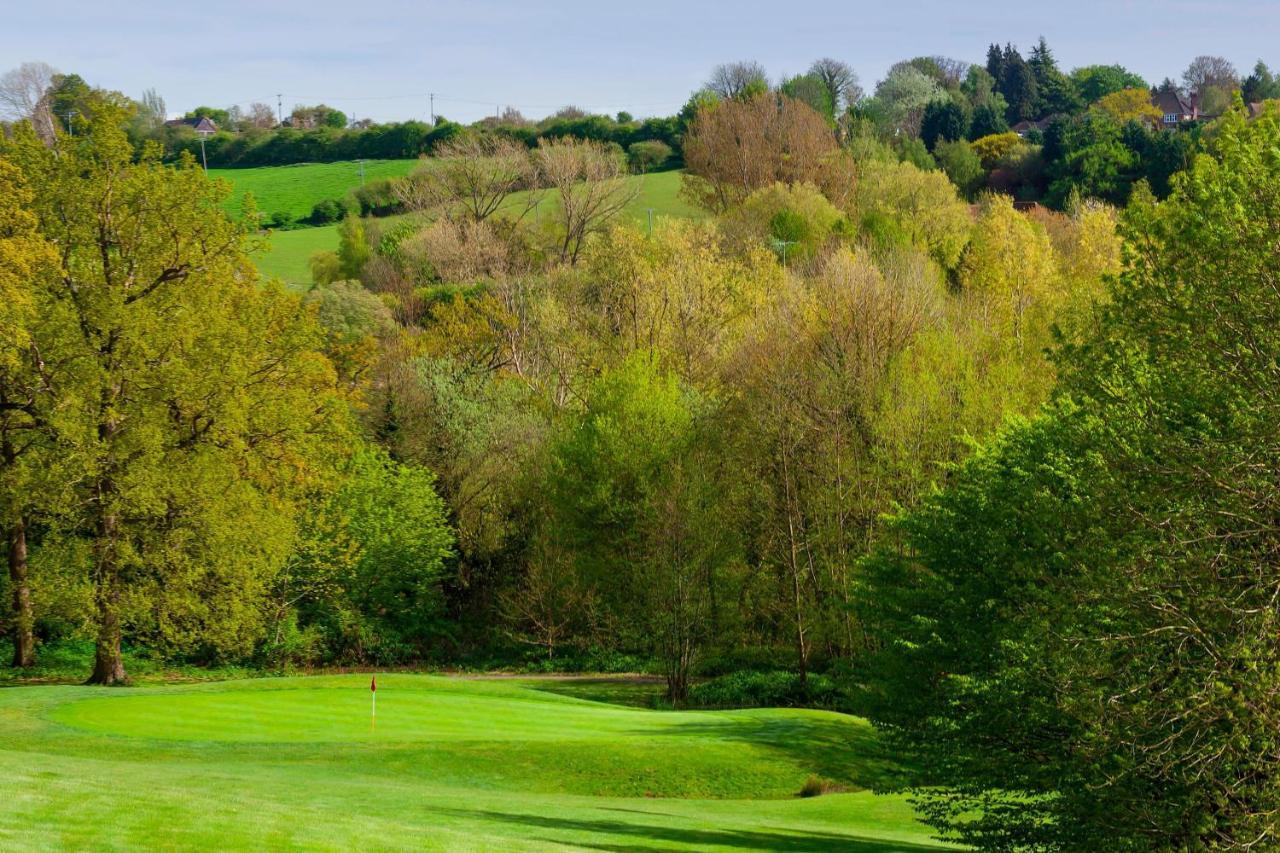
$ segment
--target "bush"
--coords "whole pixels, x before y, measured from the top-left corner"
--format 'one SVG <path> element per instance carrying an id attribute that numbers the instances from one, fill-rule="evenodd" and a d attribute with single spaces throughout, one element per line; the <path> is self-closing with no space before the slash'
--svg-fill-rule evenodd
<path id="1" fill-rule="evenodd" d="M 805 684 L 796 673 L 775 670 L 763 672 L 738 672 L 716 678 L 690 689 L 689 702 L 691 706 L 710 708 L 782 707 L 814 707 L 845 710 L 851 705 L 848 695 L 828 676 L 810 673 Z"/>
<path id="2" fill-rule="evenodd" d="M 405 206 L 395 193 L 395 179 L 384 178 L 375 180 L 353 190 L 351 196 L 359 211 L 359 216 L 387 216 L 405 211 Z"/>
<path id="3" fill-rule="evenodd" d="M 638 173 L 643 173 L 659 169 L 668 164 L 673 154 L 672 147 L 659 140 L 646 140 L 632 143 L 627 149 L 627 156 L 628 164 L 632 171 Z"/>
<path id="4" fill-rule="evenodd" d="M 744 249 L 752 245 L 771 246 L 780 253 L 783 242 L 788 243 L 787 256 L 792 262 L 816 257 L 831 238 L 846 235 L 849 230 L 842 214 L 814 185 L 804 184 L 791 185 L 775 184 L 755 192 L 742 204 L 724 216 L 720 225 L 725 234 Z"/>
<path id="5" fill-rule="evenodd" d="M 325 199 L 315 204 L 307 221 L 313 225 L 322 225 L 336 222 L 344 218 L 347 212 L 345 205 L 339 199 Z"/>
<path id="6" fill-rule="evenodd" d="M 262 223 L 264 227 L 278 230 L 292 228 L 296 223 L 295 217 L 291 214 L 283 211 L 276 211 L 265 216 Z"/>

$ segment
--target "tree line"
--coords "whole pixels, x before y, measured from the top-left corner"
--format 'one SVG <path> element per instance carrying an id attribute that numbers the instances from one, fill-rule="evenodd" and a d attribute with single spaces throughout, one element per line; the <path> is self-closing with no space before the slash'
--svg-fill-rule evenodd
<path id="1" fill-rule="evenodd" d="M 702 105 L 771 91 L 809 106 L 828 123 L 841 145 L 859 145 L 869 141 L 889 146 L 896 157 L 926 169 L 942 169 L 970 200 L 988 189 L 1063 210 L 1075 194 L 1124 204 L 1134 183 L 1144 181 L 1160 198 L 1168 193 L 1170 176 L 1188 164 L 1200 141 L 1204 118 L 1223 114 L 1236 96 L 1253 105 L 1280 97 L 1280 83 L 1262 60 L 1245 76 L 1222 56 L 1196 57 L 1178 79 L 1151 83 L 1118 63 L 1063 70 L 1043 37 L 1024 55 L 1016 46 L 991 44 L 983 64 L 934 55 L 899 61 L 868 91 L 850 66 L 839 59 L 819 58 L 805 73 L 772 80 L 763 66 L 750 61 L 719 65 L 675 116 L 637 119 L 630 114 L 594 115 L 570 105 L 537 122 L 510 108 L 470 125 L 469 131 L 512 139 L 534 149 L 542 139 L 587 139 L 617 146 L 637 172 L 681 165 L 688 124 Z M 265 166 L 358 159 L 394 159 L 430 156 L 465 129 L 445 119 L 378 124 L 354 118 L 325 104 L 296 106 L 283 122 L 267 104 L 255 103 L 246 109 L 198 107 L 185 116 L 213 118 L 221 130 L 205 140 L 205 153 L 212 166 Z M 37 62 L 11 71 L 0 85 L 0 103 L 12 118 L 29 118 L 47 136 L 58 122 L 72 129 L 89 87 L 77 74 L 60 74 Z M 152 89 L 137 100 L 130 135 L 137 147 L 149 139 L 162 145 L 167 159 L 200 152 L 200 141 L 191 127 L 165 125 L 165 102 Z M 1198 119 L 1168 123 L 1153 101 L 1161 93 L 1180 99 Z M 386 199 L 359 203 L 363 212 L 387 212 Z"/>

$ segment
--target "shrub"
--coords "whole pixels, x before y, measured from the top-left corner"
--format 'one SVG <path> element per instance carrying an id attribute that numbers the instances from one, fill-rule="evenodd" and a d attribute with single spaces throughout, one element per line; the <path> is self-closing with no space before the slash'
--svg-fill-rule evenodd
<path id="1" fill-rule="evenodd" d="M 1025 142 L 1014 132 L 1003 132 L 982 137 L 974 141 L 971 146 L 981 160 L 984 168 L 994 168 L 998 162 L 1013 150 Z"/>
<path id="2" fill-rule="evenodd" d="M 296 220 L 292 214 L 282 211 L 276 211 L 265 216 L 263 223 L 264 227 L 280 230 L 289 228 L 295 225 Z"/>
<path id="3" fill-rule="evenodd" d="M 811 258 L 819 254 L 830 238 L 848 233 L 849 229 L 842 213 L 824 197 L 815 186 L 807 184 L 789 185 L 775 184 L 755 192 L 740 206 L 726 214 L 721 223 L 725 234 L 741 245 L 770 245 L 780 252 L 783 241 L 793 245 L 788 247 L 787 255 L 792 260 Z"/>
<path id="4" fill-rule="evenodd" d="M 627 156 L 628 164 L 632 171 L 638 173 L 644 173 L 658 169 L 666 165 L 671 159 L 673 151 L 670 146 L 659 140 L 645 140 L 631 144 L 627 149 Z"/>
<path id="5" fill-rule="evenodd" d="M 353 190 L 351 196 L 359 211 L 359 216 L 386 216 L 403 212 L 406 208 L 395 192 L 396 179 L 384 178 L 375 180 Z"/>
<path id="6" fill-rule="evenodd" d="M 689 705 L 712 708 L 773 707 L 816 707 L 836 709 L 845 709 L 850 705 L 848 695 L 829 677 L 810 673 L 805 684 L 796 673 L 775 670 L 762 672 L 737 672 L 716 678 L 692 688 L 689 695 Z"/>
<path id="7" fill-rule="evenodd" d="M 340 221 L 346 214 L 346 209 L 343 203 L 337 199 L 325 199 L 315 204 L 307 220 L 311 225 L 322 225 Z"/>

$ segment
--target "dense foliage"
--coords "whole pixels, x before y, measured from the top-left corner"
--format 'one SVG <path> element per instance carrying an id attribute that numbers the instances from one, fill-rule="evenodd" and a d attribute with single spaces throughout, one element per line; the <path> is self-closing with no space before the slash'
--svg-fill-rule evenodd
<path id="1" fill-rule="evenodd" d="M 961 468 L 952 483 L 898 523 L 894 546 L 869 563 L 872 594 L 861 609 L 882 643 L 868 678 L 873 718 L 926 761 L 925 809 L 934 822 L 988 848 L 1196 849 L 1274 844 L 1277 794 L 1275 579 L 1274 374 L 1276 296 L 1272 283 L 1280 210 L 1280 118 L 1273 112 L 1251 124 L 1234 113 L 1164 204 L 1138 203 L 1126 216 L 1127 260 L 1095 329 L 1060 352 L 1061 384 L 1051 405 L 1033 419 L 1016 423 Z"/>
<path id="2" fill-rule="evenodd" d="M 386 138 L 435 155 L 410 175 L 361 192 L 362 212 L 407 212 L 393 221 L 350 215 L 342 204 L 316 206 L 315 219 L 339 219 L 336 250 L 311 257 L 312 289 L 298 296 L 257 278 L 255 217 L 224 214 L 225 193 L 124 98 L 59 74 L 0 144 L 0 511 L 11 608 L 1 624 L 22 668 L 54 641 L 94 644 L 93 682 L 123 682 L 130 645 L 173 661 L 279 667 L 477 661 L 535 666 L 645 667 L 662 673 L 671 704 L 808 704 L 867 713 L 920 772 L 891 784 L 912 788 L 933 826 L 989 849 L 1191 849 L 1274 844 L 1277 756 L 1274 553 L 1277 312 L 1273 275 L 1280 231 L 1280 112 L 1231 99 L 1276 88 L 1264 65 L 1244 81 L 1214 56 L 1192 62 L 1185 85 L 1235 105 L 1219 118 L 1166 128 L 1144 83 L 1117 65 L 1062 72 L 1042 40 L 1025 60 L 1013 45 L 991 46 L 985 68 L 934 56 L 898 63 L 867 97 L 844 63 L 825 59 L 775 89 L 755 62 L 721 66 L 675 120 L 602 119 L 569 109 L 535 126 L 513 113 L 465 130 L 451 124 L 344 129 L 331 107 L 297 110 L 285 130 L 255 109 L 238 134 L 205 140 L 216 156 L 292 158 L 269 151 L 305 138 L 317 153 Z M 706 218 L 621 224 L 644 172 L 683 157 L 682 193 Z M 76 108 L 67 133 L 49 122 L 47 99 Z"/>

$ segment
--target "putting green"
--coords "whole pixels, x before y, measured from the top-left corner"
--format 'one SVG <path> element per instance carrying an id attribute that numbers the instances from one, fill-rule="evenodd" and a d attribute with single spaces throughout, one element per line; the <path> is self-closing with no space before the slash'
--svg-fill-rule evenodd
<path id="1" fill-rule="evenodd" d="M 435 849 L 541 849 L 561 845 L 618 848 L 900 850 L 934 846 L 904 799 L 869 793 L 901 772 L 864 721 L 835 713 L 777 709 L 725 712 L 663 712 L 595 702 L 547 691 L 555 685 L 403 675 L 379 676 L 377 725 L 371 722 L 367 675 L 259 680 L 121 690 L 67 687 L 16 688 L 0 691 L 0 772 L 8 781 L 0 805 L 0 847 L 105 846 L 378 848 L 411 846 Z M 809 776 L 820 775 L 850 792 L 801 801 L 794 796 Z"/>

